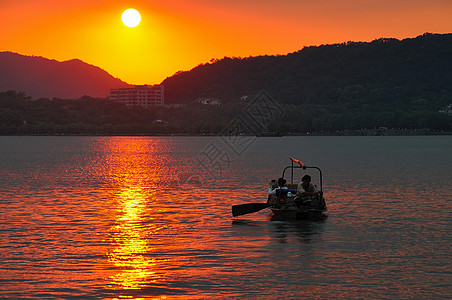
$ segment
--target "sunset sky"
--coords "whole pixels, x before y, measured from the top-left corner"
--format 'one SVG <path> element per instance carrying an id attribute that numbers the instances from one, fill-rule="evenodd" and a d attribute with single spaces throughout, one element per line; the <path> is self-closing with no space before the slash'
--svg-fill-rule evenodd
<path id="1" fill-rule="evenodd" d="M 426 32 L 437 33 L 452 33 L 452 0 L 224 0 L 167 0 L 163 1 L 141 0 L 0 0 L 0 51 L 11 51 L 26 55 L 40 56 L 61 61 L 77 58 L 85 62 L 102 68 L 111 74 L 131 84 L 156 84 L 180 70 L 188 70 L 199 64 L 227 56 L 244 57 L 262 55 L 285 54 L 299 50 L 306 46 L 357 41 L 371 41 L 380 37 L 406 38 L 415 37 Z M 130 28 L 121 23 L 121 13 L 128 8 L 136 8 L 141 14 L 141 23 L 136 27 Z"/>

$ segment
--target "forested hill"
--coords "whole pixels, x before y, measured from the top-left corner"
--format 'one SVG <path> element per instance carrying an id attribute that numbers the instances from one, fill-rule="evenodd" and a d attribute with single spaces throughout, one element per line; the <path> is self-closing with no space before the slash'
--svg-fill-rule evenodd
<path id="1" fill-rule="evenodd" d="M 85 63 L 77 59 L 61 62 L 41 57 L 33 56 L 26 56 L 10 52 L 0 52 L 0 92 L 11 90 L 22 92 L 35 99 L 42 98 L 54 98 L 75 99 L 87 95 L 94 97 L 107 97 L 110 89 L 115 88 L 128 87 L 128 84 L 114 77 L 101 68 Z"/>
<path id="2" fill-rule="evenodd" d="M 415 38 L 402 40 L 392 39 L 380 39 L 370 42 L 351 42 L 340 44 L 307 47 L 297 52 L 282 56 L 264 56 L 244 58 L 226 58 L 198 66 L 189 71 L 179 72 L 163 81 L 165 88 L 165 102 L 187 103 L 201 97 L 215 97 L 227 102 L 236 100 L 245 95 L 254 95 L 263 90 L 267 92 L 280 103 L 295 104 L 349 104 L 399 104 L 422 103 L 429 105 L 434 110 L 452 101 L 452 34 L 425 34 Z"/>
<path id="3" fill-rule="evenodd" d="M 348 134 L 349 130 L 355 134 L 443 134 L 452 132 L 452 114 L 440 109 L 452 103 L 452 34 L 425 34 L 416 38 L 403 40 L 381 39 L 368 43 L 353 42 L 305 48 L 297 52 L 282 56 L 265 56 L 245 58 L 226 58 L 198 66 L 189 71 L 179 72 L 165 80 L 165 103 L 187 103 L 182 107 L 129 108 L 104 98 L 100 99 L 85 97 L 78 99 L 44 99 L 34 100 L 26 90 L 0 92 L 0 135 L 29 134 L 231 134 L 265 135 L 270 133 L 289 134 Z M 251 100 L 263 90 L 275 100 L 273 110 L 279 114 L 259 115 L 265 122 L 256 127 L 256 120 L 250 120 L 250 113 L 261 112 L 261 107 Z M 224 103 L 220 106 L 197 104 L 195 98 L 220 98 Z M 238 126 L 236 120 L 243 120 L 243 126 Z M 247 101 L 242 101 L 241 96 L 249 96 Z M 0 82 L 8 78 L 0 76 Z"/>

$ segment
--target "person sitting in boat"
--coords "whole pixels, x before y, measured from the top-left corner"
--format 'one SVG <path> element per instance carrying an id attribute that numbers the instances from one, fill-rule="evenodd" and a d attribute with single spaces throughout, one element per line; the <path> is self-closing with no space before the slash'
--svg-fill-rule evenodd
<path id="1" fill-rule="evenodd" d="M 312 176 L 306 175 L 302 177 L 302 181 L 298 184 L 296 198 L 295 196 L 295 201 L 297 205 L 298 206 L 305 205 L 309 206 L 310 205 L 314 206 L 316 209 L 319 205 L 319 199 L 317 190 L 313 184 L 311 182 L 311 177 Z"/>
<path id="2" fill-rule="evenodd" d="M 279 178 L 277 182 L 277 186 L 273 188 L 272 187 L 274 186 L 269 187 L 268 194 L 271 195 L 277 195 L 280 191 L 284 190 L 288 190 L 288 188 L 286 185 L 286 180 L 283 178 Z"/>
<path id="3" fill-rule="evenodd" d="M 289 189 L 286 184 L 286 180 L 282 178 L 279 178 L 277 182 L 276 188 L 273 184 L 269 187 L 268 194 L 268 198 L 267 203 L 273 205 L 275 205 L 281 201 L 285 201 L 284 200 L 287 196 L 292 197 L 292 196 Z"/>

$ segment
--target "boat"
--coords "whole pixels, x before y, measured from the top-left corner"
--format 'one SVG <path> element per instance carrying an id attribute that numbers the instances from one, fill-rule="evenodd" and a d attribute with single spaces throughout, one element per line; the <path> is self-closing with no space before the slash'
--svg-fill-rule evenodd
<path id="1" fill-rule="evenodd" d="M 284 168 L 281 178 L 285 180 L 287 170 L 290 170 L 290 182 L 287 186 L 287 189 L 276 188 L 276 193 L 268 197 L 267 203 L 273 213 L 272 219 L 297 219 L 323 219 L 327 217 L 325 213 L 327 210 L 326 202 L 323 193 L 323 177 L 321 169 L 318 167 L 305 165 L 300 161 L 291 157 L 292 164 Z M 319 185 L 317 189 L 317 195 L 310 196 L 296 197 L 298 184 L 293 184 L 294 172 L 297 169 L 307 170 L 310 169 L 314 169 L 318 171 Z"/>
<path id="2" fill-rule="evenodd" d="M 321 169 L 315 166 L 307 166 L 297 159 L 290 158 L 292 164 L 284 168 L 280 180 L 286 181 L 286 171 L 290 170 L 290 183 L 283 188 L 279 187 L 271 188 L 273 192 L 268 195 L 267 203 L 249 203 L 232 206 L 232 213 L 234 217 L 259 211 L 266 208 L 270 208 L 272 212 L 272 220 L 322 220 L 327 218 L 326 212 L 327 210 L 326 202 L 323 191 L 323 177 Z M 312 169 L 318 171 L 318 176 L 319 186 L 316 186 L 317 190 L 316 195 L 299 197 L 296 197 L 298 184 L 293 184 L 294 172 L 298 169 L 308 171 Z M 275 184 L 276 180 L 272 180 L 271 184 Z"/>

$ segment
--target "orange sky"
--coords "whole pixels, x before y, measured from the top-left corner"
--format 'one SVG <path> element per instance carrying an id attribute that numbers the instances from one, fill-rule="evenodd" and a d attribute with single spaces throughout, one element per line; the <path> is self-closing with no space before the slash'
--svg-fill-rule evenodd
<path id="1" fill-rule="evenodd" d="M 371 41 L 376 38 L 391 37 L 400 39 L 417 36 L 426 32 L 437 33 L 452 33 L 452 0 L 444 0 L 184 0 L 167 0 L 163 1 L 139 0 L 0 0 L 0 51 L 11 51 L 26 55 L 41 56 L 61 61 L 77 58 L 104 69 L 114 76 L 132 84 L 156 84 L 179 70 L 188 70 L 199 64 L 228 56 L 243 57 L 270 54 L 285 54 L 299 50 L 305 46 L 338 43 L 349 41 Z M 141 11 L 142 21 L 138 27 L 128 28 L 122 24 L 121 15 L 124 10 L 131 7 Z"/>

